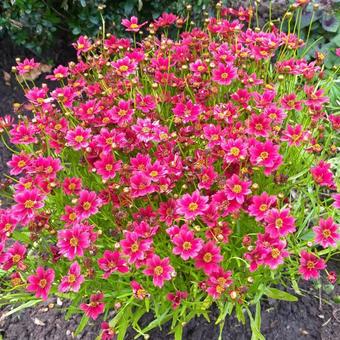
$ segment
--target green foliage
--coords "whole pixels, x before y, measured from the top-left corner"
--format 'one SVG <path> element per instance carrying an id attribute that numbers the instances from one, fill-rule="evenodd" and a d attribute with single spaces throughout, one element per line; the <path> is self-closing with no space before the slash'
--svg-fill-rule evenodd
<path id="1" fill-rule="evenodd" d="M 179 0 L 175 1 L 167 0 L 162 1 L 140 0 L 68 0 L 58 1 L 48 0 L 44 1 L 38 0 L 4 0 L 2 3 L 2 14 L 0 18 L 0 34 L 8 33 L 15 44 L 23 46 L 29 49 L 33 52 L 39 55 L 47 48 L 52 46 L 56 39 L 60 38 L 65 39 L 65 36 L 72 40 L 81 34 L 95 37 L 101 29 L 102 22 L 101 15 L 101 11 L 105 20 L 107 30 L 111 32 L 122 34 L 123 30 L 120 24 L 122 19 L 134 15 L 138 16 L 141 21 L 151 20 L 156 18 L 164 12 L 174 12 L 185 17 L 187 13 L 186 7 L 188 4 L 192 5 L 192 18 L 199 22 L 203 19 L 202 10 L 211 8 L 216 1 L 208 0 Z"/>

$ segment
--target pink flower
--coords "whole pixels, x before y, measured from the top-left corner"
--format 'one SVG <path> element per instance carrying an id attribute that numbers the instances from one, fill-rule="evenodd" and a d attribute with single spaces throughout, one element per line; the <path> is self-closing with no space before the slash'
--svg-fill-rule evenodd
<path id="1" fill-rule="evenodd" d="M 201 105 L 195 104 L 190 100 L 185 103 L 180 102 L 176 104 L 175 109 L 174 107 L 173 111 L 176 117 L 180 118 L 183 122 L 184 123 L 194 122 L 197 121 L 199 116 L 202 111 Z"/>
<path id="2" fill-rule="evenodd" d="M 77 51 L 77 55 L 80 55 L 81 53 L 89 51 L 91 48 L 91 43 L 87 37 L 85 36 L 80 36 L 77 41 L 76 43 L 72 44 Z"/>
<path id="3" fill-rule="evenodd" d="M 69 130 L 66 135 L 66 139 L 68 146 L 72 147 L 75 150 L 79 150 L 84 149 L 89 146 L 89 140 L 91 136 L 91 129 L 83 129 L 82 127 L 78 126 L 73 130 Z"/>
<path id="4" fill-rule="evenodd" d="M 118 105 L 109 110 L 109 115 L 112 121 L 122 127 L 127 126 L 127 124 L 132 122 L 134 113 L 134 111 L 131 106 L 132 104 L 130 100 L 126 101 L 121 99 L 118 103 Z"/>
<path id="5" fill-rule="evenodd" d="M 200 189 L 204 188 L 209 190 L 214 183 L 218 176 L 218 175 L 215 171 L 213 166 L 209 166 L 204 168 L 203 169 L 200 175 L 199 174 L 200 181 L 198 184 L 198 188 Z"/>
<path id="6" fill-rule="evenodd" d="M 117 271 L 121 273 L 125 273 L 129 271 L 129 269 L 125 261 L 121 256 L 119 252 L 120 251 L 113 251 L 105 250 L 102 258 L 98 259 L 98 264 L 100 269 L 104 270 L 103 278 L 107 279 L 113 272 Z"/>
<path id="7" fill-rule="evenodd" d="M 27 169 L 31 162 L 30 157 L 30 156 L 22 152 L 23 153 L 21 153 L 17 155 L 12 155 L 11 161 L 7 162 L 8 167 L 9 166 L 11 175 L 18 175 L 20 174 Z"/>
<path id="8" fill-rule="evenodd" d="M 17 62 L 18 65 L 16 67 L 19 73 L 19 75 L 22 75 L 30 72 L 34 69 L 37 69 L 40 65 L 40 63 L 35 62 L 35 61 L 32 57 L 32 59 L 25 58 L 23 62 Z"/>
<path id="9" fill-rule="evenodd" d="M 96 293 L 98 294 L 92 294 L 90 297 L 90 302 L 87 304 L 83 303 L 80 305 L 80 309 L 85 312 L 86 316 L 91 318 L 95 320 L 97 319 L 99 315 L 103 313 L 105 308 L 105 304 L 102 302 L 104 297 L 105 296 L 101 293 Z"/>
<path id="10" fill-rule="evenodd" d="M 165 281 L 171 280 L 174 270 L 172 266 L 170 264 L 170 259 L 167 257 L 162 259 L 157 255 L 154 254 L 151 258 L 146 261 L 146 268 L 143 272 L 145 275 L 154 277 L 153 278 L 153 284 L 159 288 L 163 287 Z"/>
<path id="11" fill-rule="evenodd" d="M 128 57 L 123 57 L 125 58 L 119 59 L 111 63 L 118 75 L 126 77 L 130 75 L 131 74 L 135 73 L 138 64 L 134 61 Z"/>
<path id="12" fill-rule="evenodd" d="M 17 204 L 15 204 L 13 208 L 15 212 L 18 216 L 22 218 L 27 216 L 29 217 L 33 216 L 36 210 L 42 208 L 44 205 L 44 201 L 45 197 L 42 195 L 38 189 L 34 189 L 30 190 L 24 190 L 20 192 L 18 192 L 14 195 L 14 199 Z"/>
<path id="13" fill-rule="evenodd" d="M 313 227 L 313 231 L 315 232 L 315 242 L 319 244 L 324 248 L 327 248 L 328 246 L 335 247 L 337 246 L 337 242 L 340 238 L 339 229 L 339 225 L 335 224 L 332 217 L 328 217 L 330 218 L 324 219 L 320 218 L 318 226 Z"/>
<path id="14" fill-rule="evenodd" d="M 250 143 L 250 151 L 249 151 L 251 163 L 255 166 L 263 166 L 265 169 L 264 174 L 268 176 L 281 165 L 282 161 L 282 157 L 279 153 L 279 146 L 274 144 L 269 140 L 263 143 L 255 140 L 254 143 Z"/>
<path id="15" fill-rule="evenodd" d="M 130 282 L 131 289 L 132 287 L 133 294 L 136 298 L 140 300 L 144 300 L 144 299 L 149 297 L 149 295 L 147 292 L 137 281 L 134 280 Z"/>
<path id="16" fill-rule="evenodd" d="M 314 180 L 317 184 L 321 186 L 325 186 L 330 188 L 334 188 L 335 186 L 333 174 L 330 170 L 330 164 L 325 162 L 326 161 L 321 160 L 317 165 L 311 168 L 311 170 L 310 170 Z"/>
<path id="17" fill-rule="evenodd" d="M 139 237 L 137 233 L 133 232 L 126 232 L 124 236 L 124 239 L 120 241 L 120 244 L 122 248 L 123 253 L 129 257 L 129 263 L 134 263 L 138 260 L 143 260 L 145 257 L 146 252 L 150 250 L 152 242 L 152 239 L 143 239 Z"/>
<path id="18" fill-rule="evenodd" d="M 60 249 L 60 253 L 67 257 L 69 260 L 73 260 L 76 256 L 80 256 L 80 257 L 84 255 L 84 250 L 90 246 L 90 235 L 86 228 L 82 225 L 74 225 L 71 229 L 58 230 L 58 241 L 57 245 Z"/>
<path id="19" fill-rule="evenodd" d="M 160 217 L 160 221 L 165 223 L 167 226 L 171 226 L 174 220 L 178 218 L 179 216 L 176 212 L 176 200 L 172 199 L 169 199 L 168 201 L 160 203 L 159 212 L 158 210 Z"/>
<path id="20" fill-rule="evenodd" d="M 255 217 L 256 221 L 262 221 L 265 217 L 270 208 L 276 206 L 277 200 L 276 196 L 270 196 L 265 192 L 264 192 L 260 195 L 254 195 L 252 198 L 252 204 L 248 207 L 248 211 L 250 215 Z"/>
<path id="21" fill-rule="evenodd" d="M 220 253 L 220 249 L 214 242 L 210 241 L 208 243 L 204 244 L 198 255 L 196 256 L 195 261 L 195 265 L 196 267 L 201 269 L 208 275 L 209 275 L 219 270 L 219 263 L 223 260 L 223 256 Z"/>
<path id="22" fill-rule="evenodd" d="M 288 251 L 284 250 L 287 244 L 287 242 L 279 240 L 275 240 L 266 250 L 263 250 L 263 254 L 262 255 L 261 262 L 266 265 L 270 267 L 269 268 L 273 270 L 277 268 L 280 265 L 284 263 L 284 258 L 288 257 L 289 255 Z"/>
<path id="23" fill-rule="evenodd" d="M 114 338 L 116 334 L 115 329 L 113 327 L 112 328 L 108 322 L 102 322 L 101 325 L 102 332 L 100 338 L 102 340 L 109 340 Z"/>
<path id="24" fill-rule="evenodd" d="M 143 113 L 147 113 L 153 111 L 156 107 L 156 105 L 155 98 L 151 95 L 142 96 L 141 94 L 137 93 L 136 98 L 136 105 L 137 109 L 143 112 Z"/>
<path id="25" fill-rule="evenodd" d="M 142 26 L 143 26 L 148 22 L 141 23 L 143 24 L 138 24 L 138 18 L 134 16 L 133 16 L 129 19 L 131 20 L 126 19 L 122 19 L 122 22 L 121 22 L 124 27 L 126 27 L 126 31 L 133 32 L 138 32 Z"/>
<path id="26" fill-rule="evenodd" d="M 302 109 L 302 102 L 295 99 L 298 97 L 293 93 L 291 94 L 289 94 L 282 97 L 281 102 L 282 108 L 289 110 L 301 111 Z"/>
<path id="27" fill-rule="evenodd" d="M 58 289 L 61 292 L 67 292 L 69 291 L 78 292 L 82 283 L 84 282 L 84 277 L 81 273 L 81 269 L 78 263 L 79 262 L 73 262 L 70 267 L 67 275 L 63 277 L 59 286 Z"/>
<path id="28" fill-rule="evenodd" d="M 6 271 L 15 266 L 20 270 L 24 270 L 26 267 L 23 262 L 26 252 L 26 247 L 18 242 L 15 242 L 5 253 L 1 254 L 0 255 L 0 262 L 2 269 Z"/>
<path id="29" fill-rule="evenodd" d="M 290 214 L 290 209 L 285 209 L 279 210 L 274 208 L 274 209 L 269 210 L 264 219 L 266 223 L 265 229 L 273 239 L 274 238 L 283 237 L 290 233 L 292 233 L 296 231 L 295 224 L 295 219 Z"/>
<path id="30" fill-rule="evenodd" d="M 130 177 L 130 184 L 132 191 L 131 193 L 133 198 L 144 196 L 149 194 L 155 191 L 155 186 L 153 185 L 150 177 L 141 172 L 137 172 L 137 173 Z"/>
<path id="31" fill-rule="evenodd" d="M 187 260 L 190 258 L 194 258 L 197 256 L 203 245 L 203 243 L 202 239 L 194 237 L 194 233 L 186 228 L 182 227 L 178 233 L 172 238 L 172 241 L 175 246 L 173 249 L 173 253 L 177 255 L 180 255 L 183 260 Z"/>
<path id="32" fill-rule="evenodd" d="M 203 215 L 205 210 L 207 210 L 209 206 L 207 203 L 209 198 L 206 196 L 201 196 L 198 190 L 197 190 L 192 193 L 192 195 L 188 194 L 183 195 L 182 198 L 178 199 L 177 202 L 177 207 L 176 212 L 181 215 L 184 215 L 184 218 L 189 220 L 194 219 L 198 216 Z"/>
<path id="33" fill-rule="evenodd" d="M 270 119 L 264 114 L 256 115 L 258 114 L 252 114 L 250 118 L 249 123 L 248 133 L 252 134 L 255 136 L 259 136 L 266 137 L 268 136 L 271 129 L 270 123 L 271 123 Z"/>
<path id="34" fill-rule="evenodd" d="M 188 293 L 185 291 L 176 291 L 176 293 L 171 293 L 171 292 L 167 294 L 167 300 L 171 302 L 172 302 L 172 307 L 173 309 L 177 309 L 179 307 L 181 300 L 185 299 L 188 297 Z"/>
<path id="35" fill-rule="evenodd" d="M 230 85 L 233 79 L 237 78 L 237 69 L 234 67 L 229 63 L 226 65 L 219 63 L 217 67 L 217 68 L 212 71 L 212 80 L 216 82 L 221 85 Z"/>
<path id="36" fill-rule="evenodd" d="M 247 143 L 241 139 L 239 138 L 237 139 L 227 139 L 221 146 L 222 148 L 225 152 L 224 158 L 227 162 L 234 163 L 239 163 L 242 158 L 245 159 L 247 155 Z"/>
<path id="37" fill-rule="evenodd" d="M 215 299 L 218 299 L 226 290 L 226 288 L 230 286 L 232 282 L 233 282 L 231 278 L 232 272 L 230 271 L 224 271 L 223 268 L 219 267 L 218 271 L 211 273 L 207 281 L 207 293 Z"/>
<path id="38" fill-rule="evenodd" d="M 45 270 L 44 269 L 43 267 L 38 267 L 36 271 L 36 274 L 34 275 L 29 276 L 27 280 L 28 281 L 28 285 L 26 289 L 30 292 L 34 292 L 36 297 L 39 298 L 43 298 L 41 299 L 46 300 L 49 292 L 51 288 L 53 281 L 54 281 L 55 273 L 53 269 L 49 268 Z"/>
<path id="39" fill-rule="evenodd" d="M 238 175 L 234 174 L 233 174 L 231 178 L 226 181 L 226 190 L 227 198 L 230 200 L 236 200 L 239 204 L 243 204 L 245 197 L 246 196 L 252 192 L 249 188 L 251 183 L 250 181 L 242 181 Z"/>
<path id="40" fill-rule="evenodd" d="M 98 174 L 102 176 L 103 180 L 113 179 L 116 175 L 116 174 L 121 168 L 122 161 L 116 161 L 112 153 L 102 153 L 100 156 L 100 160 L 96 161 L 94 164 Z"/>
<path id="41" fill-rule="evenodd" d="M 101 201 L 97 196 L 96 192 L 93 191 L 83 190 L 79 192 L 79 198 L 75 209 L 78 214 L 79 214 L 80 218 L 84 219 L 89 217 L 97 213 L 99 208 L 101 204 Z"/>
<path id="42" fill-rule="evenodd" d="M 300 254 L 300 263 L 299 272 L 305 280 L 316 279 L 318 279 L 319 275 L 319 271 L 325 269 L 326 267 L 325 261 L 322 259 L 317 258 L 317 256 L 304 250 L 302 250 Z"/>
<path id="43" fill-rule="evenodd" d="M 73 177 L 66 177 L 64 180 L 62 187 L 65 194 L 68 195 L 78 194 L 81 190 L 82 186 L 82 182 L 81 178 Z"/>
<path id="44" fill-rule="evenodd" d="M 61 65 L 60 65 L 53 70 L 53 75 L 50 75 L 46 76 L 46 79 L 56 80 L 60 80 L 67 77 L 69 75 L 68 71 L 68 67 L 65 67 Z"/>
<path id="45" fill-rule="evenodd" d="M 332 197 L 334 200 L 333 204 L 332 204 L 334 208 L 339 209 L 340 209 L 340 194 L 338 193 L 334 194 L 333 193 Z"/>
<path id="46" fill-rule="evenodd" d="M 288 145 L 293 146 L 291 145 L 298 146 L 303 142 L 306 141 L 309 135 L 309 133 L 308 132 L 303 130 L 302 126 L 298 124 L 294 127 L 288 124 L 286 129 L 287 130 L 283 131 L 283 134 L 280 140 L 288 142 Z"/>

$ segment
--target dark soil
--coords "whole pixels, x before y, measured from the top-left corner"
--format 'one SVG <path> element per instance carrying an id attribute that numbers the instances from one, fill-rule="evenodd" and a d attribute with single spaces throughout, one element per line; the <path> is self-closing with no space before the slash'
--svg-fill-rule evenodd
<path id="1" fill-rule="evenodd" d="M 300 298 L 299 302 L 294 303 L 270 300 L 262 303 L 262 324 L 261 333 L 269 340 L 295 340 L 299 339 L 332 340 L 339 338 L 340 330 L 340 306 L 332 302 L 332 297 L 340 295 L 340 287 L 336 286 L 332 293 L 326 294 L 322 291 L 320 300 L 320 291 L 314 288 L 311 283 L 304 283 L 305 295 Z M 66 301 L 60 306 L 54 299 L 40 304 L 4 318 L 0 316 L 0 339 L 13 340 L 59 340 L 76 338 L 94 340 L 100 331 L 100 324 L 102 320 L 91 321 L 81 335 L 75 337 L 74 333 L 81 319 L 81 315 L 74 315 L 68 321 L 64 320 Z M 0 116 L 11 114 L 13 103 L 24 101 L 24 96 L 20 86 L 16 82 L 13 76 L 5 80 L 10 72 L 11 66 L 15 64 L 15 57 L 33 57 L 30 52 L 13 46 L 9 40 L 6 38 L 0 41 Z M 209 323 L 202 317 L 194 319 L 185 326 L 182 339 L 189 340 L 197 340 L 204 339 L 217 340 L 219 333 L 219 326 L 213 324 L 219 314 L 215 307 L 211 309 L 211 322 Z M 234 316 L 226 320 L 222 335 L 222 340 L 247 340 L 251 338 L 251 332 L 249 324 L 243 325 L 237 321 Z M 55 65 L 64 64 L 76 58 L 74 52 L 70 46 L 70 42 L 62 42 L 57 43 L 58 48 L 53 51 L 46 52 L 45 60 L 52 59 Z M 170 325 L 168 324 L 161 330 L 157 329 L 150 333 L 150 339 L 159 340 L 172 339 L 174 336 L 168 335 Z M 5 172 L 6 163 L 11 155 L 0 142 L 0 175 Z M 143 318 L 142 322 L 145 326 L 152 320 L 152 316 L 148 315 Z M 340 272 L 339 263 L 334 262 L 331 269 Z M 126 336 L 128 340 L 133 339 L 134 333 L 130 330 Z M 3 314 L 9 311 L 11 307 L 8 306 L 0 310 Z M 36 83 L 40 84 L 45 81 L 41 76 Z"/>

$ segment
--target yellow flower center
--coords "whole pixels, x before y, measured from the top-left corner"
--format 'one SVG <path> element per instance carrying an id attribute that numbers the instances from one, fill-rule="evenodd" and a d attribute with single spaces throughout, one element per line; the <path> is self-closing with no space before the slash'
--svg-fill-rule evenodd
<path id="1" fill-rule="evenodd" d="M 156 266 L 154 269 L 154 274 L 158 276 L 162 274 L 163 272 L 163 268 L 160 266 Z"/>
<path id="2" fill-rule="evenodd" d="M 234 156 L 238 156 L 240 153 L 240 149 L 236 147 L 232 147 L 230 150 L 230 153 Z"/>
<path id="3" fill-rule="evenodd" d="M 192 246 L 191 242 L 185 241 L 183 244 L 183 248 L 184 250 L 188 250 L 192 248 Z"/>
<path id="4" fill-rule="evenodd" d="M 206 253 L 203 257 L 204 262 L 209 263 L 212 261 L 212 254 L 208 252 L 209 253 Z"/>
<path id="5" fill-rule="evenodd" d="M 237 184 L 233 186 L 232 191 L 236 193 L 240 193 L 242 190 L 242 189 L 241 185 Z"/>
<path id="6" fill-rule="evenodd" d="M 76 237 L 72 237 L 70 240 L 70 245 L 74 247 L 76 247 L 77 246 L 79 242 L 77 238 Z"/>
<path id="7" fill-rule="evenodd" d="M 24 204 L 25 208 L 30 209 L 34 207 L 35 206 L 35 202 L 31 200 L 27 200 Z"/>
<path id="8" fill-rule="evenodd" d="M 87 201 L 88 202 L 84 202 L 82 206 L 85 211 L 89 210 L 91 207 L 91 203 Z"/>
<path id="9" fill-rule="evenodd" d="M 191 202 L 188 207 L 190 211 L 196 211 L 198 208 L 198 204 L 194 202 Z"/>

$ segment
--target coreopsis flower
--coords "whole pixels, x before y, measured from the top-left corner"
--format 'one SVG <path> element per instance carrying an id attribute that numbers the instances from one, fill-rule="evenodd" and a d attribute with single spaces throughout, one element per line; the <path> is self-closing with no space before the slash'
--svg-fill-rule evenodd
<path id="1" fill-rule="evenodd" d="M 226 188 L 227 198 L 230 200 L 236 200 L 241 205 L 244 201 L 246 196 L 252 192 L 249 188 L 251 183 L 250 181 L 242 181 L 238 175 L 234 174 L 226 182 Z"/>
<path id="2" fill-rule="evenodd" d="M 173 24 L 177 21 L 178 18 L 179 17 L 172 13 L 168 13 L 164 12 L 159 18 L 154 21 L 154 24 L 156 28 L 165 27 L 169 26 Z"/>
<path id="3" fill-rule="evenodd" d="M 91 129 L 83 129 L 82 127 L 78 126 L 73 130 L 69 130 L 67 133 L 65 139 L 66 137 L 67 145 L 69 146 L 75 150 L 79 150 L 84 149 L 89 146 L 89 140 L 91 136 Z"/>
<path id="4" fill-rule="evenodd" d="M 209 199 L 207 196 L 201 196 L 200 192 L 197 190 L 190 195 L 191 194 L 186 194 L 181 197 L 181 198 L 177 200 L 177 207 L 176 211 L 179 215 L 183 215 L 185 219 L 194 219 L 198 216 L 203 215 L 205 210 L 207 210 L 209 206 L 207 203 Z"/>
<path id="5" fill-rule="evenodd" d="M 30 190 L 25 190 L 16 192 L 14 196 L 14 201 L 17 203 L 12 207 L 15 213 L 19 218 L 32 217 L 36 211 L 44 206 L 44 202 L 45 198 L 39 190 L 34 188 Z"/>
<path id="6" fill-rule="evenodd" d="M 146 175 L 142 172 L 137 172 L 137 173 L 133 175 L 130 179 L 131 193 L 133 198 L 144 196 L 154 192 L 155 191 L 155 187 L 152 183 L 152 181 L 150 177 Z"/>
<path id="7" fill-rule="evenodd" d="M 143 260 L 146 256 L 146 252 L 150 250 L 151 249 L 152 239 L 144 239 L 140 237 L 137 233 L 133 232 L 126 232 L 123 239 L 119 242 L 122 248 L 123 253 L 128 256 L 128 259 L 129 263 L 134 263 L 138 260 Z"/>
<path id="8" fill-rule="evenodd" d="M 269 268 L 273 270 L 275 269 L 280 265 L 284 263 L 284 258 L 288 257 L 289 255 L 288 251 L 286 249 L 287 243 L 278 239 L 278 240 L 273 241 L 268 248 L 264 249 L 262 249 L 261 262 L 263 264 L 269 266 Z"/>
<path id="9" fill-rule="evenodd" d="M 290 111 L 290 110 L 301 111 L 302 109 L 302 101 L 297 100 L 297 98 L 296 94 L 292 93 L 282 97 L 281 100 L 282 108 L 283 108 Z"/>
<path id="10" fill-rule="evenodd" d="M 221 250 L 214 242 L 210 241 L 203 245 L 203 246 L 199 253 L 195 258 L 195 266 L 198 268 L 202 269 L 205 273 L 205 274 L 209 275 L 219 270 L 219 264 L 223 259 L 223 257 L 220 252 Z"/>
<path id="11" fill-rule="evenodd" d="M 336 247 L 337 243 L 337 242 L 340 238 L 339 227 L 334 221 L 332 217 L 330 217 L 326 219 L 320 218 L 318 226 L 313 227 L 313 230 L 315 234 L 315 243 L 320 244 L 323 248 L 332 247 Z"/>
<path id="12" fill-rule="evenodd" d="M 186 299 L 188 296 L 188 292 L 184 291 L 176 291 L 175 293 L 171 293 L 171 292 L 167 294 L 167 300 L 171 302 L 172 303 L 172 307 L 173 309 L 177 309 L 179 306 L 181 302 L 181 300 Z"/>
<path id="13" fill-rule="evenodd" d="M 126 77 L 134 73 L 135 73 L 138 64 L 134 61 L 128 57 L 123 57 L 125 58 L 119 59 L 111 63 L 113 67 L 116 71 L 118 75 Z"/>
<path id="14" fill-rule="evenodd" d="M 133 293 L 136 298 L 140 300 L 144 300 L 144 299 L 149 297 L 149 295 L 147 292 L 137 281 L 134 280 L 130 282 L 130 285 L 132 289 Z"/>
<path id="15" fill-rule="evenodd" d="M 251 144 L 249 152 L 250 158 L 251 163 L 255 166 L 264 166 L 264 174 L 268 176 L 281 165 L 282 161 L 282 157 L 279 153 L 279 146 L 273 144 L 269 139 L 263 143 L 258 141 L 254 141 L 254 143 L 249 143 Z"/>
<path id="16" fill-rule="evenodd" d="M 207 282 L 207 293 L 215 299 L 217 299 L 226 291 L 227 287 L 228 287 L 232 284 L 233 280 L 231 279 L 232 273 L 231 271 L 224 271 L 223 268 L 219 267 L 217 271 L 210 274 L 208 279 Z"/>
<path id="17" fill-rule="evenodd" d="M 252 204 L 249 205 L 248 210 L 248 211 L 250 215 L 255 217 L 256 221 L 262 221 L 265 217 L 267 213 L 271 208 L 276 206 L 277 202 L 277 198 L 274 196 L 268 195 L 266 191 L 260 194 L 262 195 L 254 195 L 252 198 Z"/>
<path id="18" fill-rule="evenodd" d="M 85 250 L 90 246 L 90 235 L 84 225 L 78 224 L 69 229 L 58 230 L 58 241 L 57 245 L 59 248 L 61 254 L 62 254 L 70 260 L 73 260 L 76 256 L 80 257 L 84 255 Z"/>
<path id="19" fill-rule="evenodd" d="M 97 213 L 101 204 L 101 200 L 97 196 L 96 192 L 92 191 L 85 190 L 81 190 L 79 193 L 79 197 L 75 209 L 78 214 L 79 214 L 80 218 L 84 219 L 89 217 Z"/>
<path id="20" fill-rule="evenodd" d="M 122 19 L 121 25 L 122 24 L 125 28 L 126 26 L 126 31 L 131 32 L 135 32 L 135 33 L 139 31 L 141 27 L 143 27 L 147 23 L 146 21 L 140 24 L 138 24 L 138 18 L 134 16 L 133 16 L 129 19 L 131 20 L 126 19 Z"/>
<path id="21" fill-rule="evenodd" d="M 212 72 L 212 80 L 216 82 L 221 85 L 230 85 L 233 80 L 237 77 L 237 70 L 233 65 L 229 63 L 225 65 L 226 64 L 219 63 L 217 67 Z"/>
<path id="22" fill-rule="evenodd" d="M 330 271 L 327 276 L 327 280 L 333 285 L 337 282 L 337 273 L 334 271 Z"/>
<path id="23" fill-rule="evenodd" d="M 165 281 L 167 281 L 171 280 L 174 270 L 172 266 L 170 264 L 170 260 L 168 257 L 161 259 L 158 255 L 154 255 L 146 261 L 146 268 L 143 272 L 144 274 L 148 276 L 152 276 L 154 285 L 160 288 L 164 285 Z"/>
<path id="24" fill-rule="evenodd" d="M 100 160 L 96 161 L 94 164 L 96 171 L 103 179 L 104 180 L 113 179 L 116 175 L 117 172 L 121 169 L 121 165 L 122 161 L 116 161 L 112 153 L 102 153 L 100 156 Z"/>
<path id="25" fill-rule="evenodd" d="M 108 112 L 111 120 L 119 126 L 123 127 L 132 122 L 133 117 L 134 113 L 134 109 L 132 107 L 132 102 L 129 100 L 120 100 L 117 105 L 118 106 L 115 106 Z"/>
<path id="26" fill-rule="evenodd" d="M 334 178 L 333 174 L 330 169 L 331 165 L 325 161 L 321 160 L 319 163 L 310 169 L 312 175 L 314 180 L 317 184 L 321 186 L 325 186 L 330 188 L 334 188 L 335 187 Z"/>
<path id="27" fill-rule="evenodd" d="M 75 207 L 70 206 L 66 205 L 64 209 L 64 213 L 61 217 L 60 219 L 65 222 L 65 226 L 69 227 L 70 226 L 78 223 L 81 221 L 81 217 L 77 214 Z"/>
<path id="28" fill-rule="evenodd" d="M 27 250 L 26 247 L 18 242 L 15 242 L 7 251 L 1 254 L 0 255 L 0 265 L 2 269 L 6 271 L 15 266 L 20 270 L 24 270 L 26 267 L 23 262 Z"/>
<path id="29" fill-rule="evenodd" d="M 103 313 L 105 308 L 105 304 L 103 302 L 104 295 L 101 293 L 91 294 L 89 303 L 84 303 L 80 304 L 80 309 L 84 312 L 86 316 L 91 318 L 95 321 L 97 319 L 99 315 Z"/>
<path id="30" fill-rule="evenodd" d="M 8 209 L 0 212 L 0 242 L 6 239 L 7 237 L 8 236 L 12 234 L 18 223 L 18 219 L 13 215 L 15 215 L 12 210 L 13 209 Z"/>
<path id="31" fill-rule="evenodd" d="M 77 42 L 73 44 L 74 47 L 77 51 L 77 55 L 79 55 L 88 51 L 91 49 L 91 43 L 89 39 L 85 36 L 80 36 L 77 41 Z"/>
<path id="32" fill-rule="evenodd" d="M 101 325 L 101 331 L 102 329 L 101 336 L 100 340 L 108 340 L 113 339 L 116 335 L 116 333 L 113 327 L 110 326 L 108 322 L 102 322 Z"/>
<path id="33" fill-rule="evenodd" d="M 63 276 L 59 285 L 58 290 L 61 292 L 67 292 L 69 291 L 78 292 L 82 283 L 84 282 L 84 277 L 81 273 L 81 268 L 77 261 L 76 261 L 71 264 L 71 265 L 66 276 Z"/>
<path id="34" fill-rule="evenodd" d="M 97 147 L 101 149 L 103 153 L 104 152 L 108 153 L 110 152 L 114 149 L 121 148 L 125 147 L 127 144 L 126 135 L 124 132 L 120 132 L 114 129 L 113 130 L 109 130 L 106 128 L 102 128 L 99 135 L 94 136 L 94 139 Z"/>
<path id="35" fill-rule="evenodd" d="M 9 131 L 10 137 L 10 142 L 14 144 L 21 145 L 25 145 L 37 143 L 38 140 L 36 136 L 37 130 L 33 125 L 28 123 L 29 124 L 18 123 L 20 124 L 14 124 L 12 129 Z"/>
<path id="36" fill-rule="evenodd" d="M 332 197 L 334 200 L 333 204 L 332 204 L 336 209 L 340 209 L 340 194 L 338 193 L 334 194 L 333 193 Z"/>
<path id="37" fill-rule="evenodd" d="M 51 268 L 46 269 L 46 270 L 42 267 L 38 267 L 36 271 L 36 274 L 32 275 L 30 275 L 27 279 L 28 285 L 26 289 L 30 292 L 33 292 L 37 298 L 41 298 L 44 300 L 46 300 L 48 296 L 50 290 L 55 277 L 55 273 L 53 269 Z"/>
<path id="38" fill-rule="evenodd" d="M 224 140 L 226 141 L 221 144 L 222 149 L 225 151 L 224 158 L 227 162 L 234 163 L 239 163 L 241 159 L 245 159 L 247 155 L 247 142 L 239 138 L 237 139 L 230 139 Z"/>
<path id="39" fill-rule="evenodd" d="M 25 171 L 27 169 L 31 162 L 31 156 L 23 152 L 21 152 L 21 153 L 17 155 L 13 154 L 11 160 L 7 162 L 8 167 L 9 166 L 11 175 L 18 175 Z"/>
<path id="40" fill-rule="evenodd" d="M 194 233 L 186 228 L 182 227 L 176 235 L 172 239 L 172 243 L 174 244 L 173 253 L 180 256 L 183 260 L 187 260 L 190 258 L 194 258 L 197 256 L 203 245 L 203 240 L 199 238 L 195 238 Z"/>
<path id="41" fill-rule="evenodd" d="M 295 221 L 294 217 L 290 215 L 290 209 L 285 209 L 279 210 L 275 208 L 270 209 L 265 216 L 264 220 L 266 224 L 265 227 L 267 233 L 273 238 L 283 237 L 291 233 L 295 232 L 296 228 L 295 225 Z"/>
<path id="42" fill-rule="evenodd" d="M 30 59 L 26 58 L 22 61 L 24 62 L 17 62 L 16 70 L 18 71 L 19 75 L 22 75 L 30 72 L 35 69 L 39 68 L 40 64 L 41 63 L 35 62 L 34 58 Z"/>
<path id="43" fill-rule="evenodd" d="M 98 264 L 100 269 L 104 271 L 103 278 L 107 279 L 110 275 L 116 271 L 120 272 L 121 273 L 125 273 L 129 271 L 129 269 L 125 261 L 121 256 L 121 254 L 117 251 L 113 251 L 105 250 L 103 254 L 103 257 L 98 259 Z"/>
<path id="44" fill-rule="evenodd" d="M 136 108 L 144 113 L 148 113 L 152 111 L 156 108 L 156 104 L 155 99 L 152 95 L 148 95 L 142 96 L 141 94 L 137 93 L 136 98 Z"/>
<path id="45" fill-rule="evenodd" d="M 55 81 L 60 80 L 67 77 L 69 74 L 68 69 L 69 68 L 61 65 L 60 65 L 53 70 L 53 75 L 46 76 L 46 79 L 55 80 Z"/>
<path id="46" fill-rule="evenodd" d="M 81 191 L 82 187 L 82 179 L 77 177 L 66 177 L 64 180 L 62 185 L 63 191 L 66 195 L 73 195 L 77 194 Z"/>
<path id="47" fill-rule="evenodd" d="M 283 133 L 281 139 L 283 141 L 284 141 L 288 142 L 288 145 L 293 146 L 291 145 L 297 146 L 301 145 L 304 141 L 306 141 L 309 136 L 308 132 L 303 130 L 302 126 L 298 124 L 294 127 L 288 124 L 286 129 Z"/>
<path id="48" fill-rule="evenodd" d="M 197 121 L 199 116 L 202 111 L 201 105 L 195 104 L 190 100 L 185 103 L 180 102 L 176 104 L 176 105 L 173 110 L 175 117 L 181 118 L 180 119 L 185 123 L 193 122 Z"/>
<path id="49" fill-rule="evenodd" d="M 260 114 L 260 115 L 256 114 L 252 114 L 249 120 L 249 121 L 248 133 L 255 135 L 253 136 L 258 136 L 267 137 L 269 134 L 271 130 L 270 124 L 271 122 L 269 118 L 264 114 Z"/>
<path id="50" fill-rule="evenodd" d="M 299 272 L 305 280 L 315 279 L 319 279 L 320 271 L 326 268 L 326 265 L 324 260 L 319 258 L 315 255 L 304 250 L 302 250 L 300 254 L 300 263 Z"/>
<path id="51" fill-rule="evenodd" d="M 171 226 L 174 220 L 178 218 L 179 216 L 176 212 L 176 200 L 174 199 L 169 199 L 169 200 L 165 202 L 161 202 L 158 211 L 160 215 L 160 221 L 165 223 L 167 226 Z"/>

